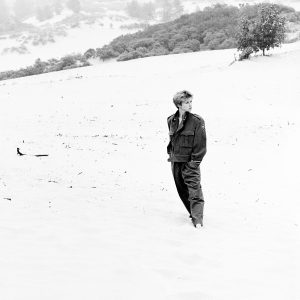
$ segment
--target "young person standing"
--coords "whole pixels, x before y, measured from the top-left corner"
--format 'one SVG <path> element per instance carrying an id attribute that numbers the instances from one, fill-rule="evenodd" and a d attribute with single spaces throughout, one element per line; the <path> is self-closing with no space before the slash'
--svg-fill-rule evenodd
<path id="1" fill-rule="evenodd" d="M 169 155 L 168 161 L 171 161 L 172 172 L 178 193 L 183 203 L 190 215 L 191 220 L 196 228 L 199 228 L 203 226 L 203 217 L 204 199 L 201 186 L 200 165 L 201 162 L 206 153 L 206 133 L 204 120 L 198 115 L 191 113 L 192 107 L 193 95 L 189 92 L 184 90 L 175 94 L 173 101 L 177 109 L 176 113 L 168 117 L 167 121 L 168 123 L 170 140 L 166 150 Z"/>

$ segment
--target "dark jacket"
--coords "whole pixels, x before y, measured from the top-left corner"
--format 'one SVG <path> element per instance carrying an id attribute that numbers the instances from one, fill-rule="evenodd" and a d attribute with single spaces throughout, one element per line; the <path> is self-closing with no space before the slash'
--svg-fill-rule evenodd
<path id="1" fill-rule="evenodd" d="M 180 125 L 179 124 L 179 110 L 176 113 L 168 117 L 168 122 L 170 141 L 167 147 L 167 152 L 169 155 L 169 161 L 174 162 L 180 162 L 197 161 L 201 162 L 203 158 L 206 153 L 206 137 L 205 124 L 203 119 L 198 115 L 187 112 L 185 114 Z"/>

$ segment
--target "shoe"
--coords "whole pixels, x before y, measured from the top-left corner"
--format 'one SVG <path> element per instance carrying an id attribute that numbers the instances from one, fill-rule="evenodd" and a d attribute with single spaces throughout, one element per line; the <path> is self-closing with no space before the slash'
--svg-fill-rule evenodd
<path id="1" fill-rule="evenodd" d="M 204 224 L 199 223 L 197 223 L 196 225 L 195 223 L 195 228 L 199 229 L 204 226 L 202 225 Z"/>

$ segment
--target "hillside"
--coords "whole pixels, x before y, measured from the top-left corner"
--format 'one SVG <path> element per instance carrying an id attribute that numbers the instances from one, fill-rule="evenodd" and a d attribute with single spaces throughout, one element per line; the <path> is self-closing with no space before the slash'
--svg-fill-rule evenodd
<path id="1" fill-rule="evenodd" d="M 36 58 L 30 65 L 25 65 L 24 53 L 15 57 L 12 64 L 9 58 L 5 56 L 5 63 L 0 64 L 3 68 L 10 66 L 5 72 L 0 72 L 0 80 L 22 77 L 85 66 L 107 60 L 123 61 L 154 56 L 211 50 L 238 48 L 238 43 L 239 21 L 242 15 L 253 20 L 260 10 L 259 5 L 241 5 L 240 7 L 217 4 L 191 14 L 186 14 L 172 21 L 158 24 L 147 25 L 143 30 L 136 31 L 136 26 L 142 26 L 142 23 L 136 23 L 132 28 L 128 22 L 133 19 L 119 13 L 108 15 L 103 14 L 91 15 L 81 13 L 62 16 L 62 21 L 57 20 L 49 32 L 49 23 L 40 22 L 40 26 L 47 26 L 35 36 L 22 35 L 17 39 L 22 43 L 21 47 L 8 47 L 1 52 L 5 54 L 10 51 L 27 51 L 27 44 L 32 40 L 33 48 L 35 48 Z M 282 5 L 275 5 L 285 27 L 282 40 L 286 43 L 291 43 L 300 39 L 300 12 L 296 12 L 293 8 Z M 55 34 L 64 36 L 59 42 L 54 39 Z M 23 65 L 23 68 L 13 69 L 14 65 Z M 58 53 L 65 53 L 72 54 L 59 57 Z M 45 46 L 51 41 L 52 46 Z M 74 33 L 72 38 L 68 35 Z M 110 41 L 118 33 L 117 37 Z M 30 59 L 34 58 L 31 53 Z M 41 42 L 42 46 L 37 47 Z M 74 53 L 76 49 L 79 53 Z M 65 29 L 68 28 L 68 34 Z"/>
<path id="2" fill-rule="evenodd" d="M 44 60 L 55 58 L 60 58 L 65 55 L 75 53 L 83 53 L 90 47 L 101 47 L 115 38 L 121 35 L 135 32 L 137 28 L 125 28 L 136 21 L 119 13 L 111 11 L 111 12 L 88 14 L 83 13 L 75 15 L 66 9 L 62 14 L 44 22 L 40 22 L 35 18 L 31 18 L 25 21 L 28 27 L 16 33 L 6 34 L 0 35 L 0 71 L 13 70 L 32 65 L 37 58 Z"/>
<path id="3" fill-rule="evenodd" d="M 202 51 L 207 50 L 230 49 L 238 47 L 238 40 L 237 36 L 240 30 L 240 18 L 245 17 L 248 19 L 255 19 L 259 13 L 261 5 L 242 5 L 238 7 L 232 5 L 222 4 L 217 4 L 191 14 L 184 15 L 172 21 L 150 26 L 141 31 L 131 34 L 123 35 L 114 39 L 113 41 L 97 50 L 96 53 L 99 58 L 103 60 L 115 57 L 118 61 L 122 61 L 152 56 L 173 54 Z M 284 28 L 284 39 L 285 43 L 289 43 L 294 42 L 300 39 L 300 12 L 296 12 L 294 9 L 283 5 L 273 4 L 264 4 L 273 8 L 282 19 L 285 24 Z"/>
<path id="4" fill-rule="evenodd" d="M 233 58 L 233 50 L 219 50 L 148 58 L 51 73 L 1 82 L 0 139 L 1 147 L 0 166 L 0 217 L 1 255 L 0 267 L 1 297 L 6 300 L 101 299 L 176 299 L 250 300 L 279 299 L 299 300 L 300 296 L 298 277 L 300 266 L 298 179 L 300 121 L 299 84 L 300 42 L 283 46 L 266 57 L 260 56 L 228 66 Z M 201 165 L 202 183 L 206 201 L 203 230 L 198 231 L 192 226 L 176 192 L 166 152 L 168 137 L 166 118 L 175 111 L 171 98 L 180 89 L 189 89 L 194 95 L 193 111 L 205 119 L 208 138 L 208 152 Z M 17 156 L 16 147 L 26 154 L 48 154 L 49 157 Z"/>

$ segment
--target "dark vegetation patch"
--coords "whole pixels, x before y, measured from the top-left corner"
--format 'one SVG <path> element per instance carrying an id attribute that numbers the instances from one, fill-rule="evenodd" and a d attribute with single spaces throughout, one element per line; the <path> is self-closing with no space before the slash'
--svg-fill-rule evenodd
<path id="1" fill-rule="evenodd" d="M 25 68 L 22 68 L 16 71 L 11 70 L 11 71 L 0 72 L 0 80 L 4 80 L 22 77 L 41 74 L 69 69 L 87 66 L 91 65 L 90 64 L 85 56 L 80 54 L 75 54 L 69 55 L 63 57 L 59 59 L 51 59 L 47 61 L 43 61 L 38 58 L 33 65 Z"/>
<path id="2" fill-rule="evenodd" d="M 243 15 L 247 15 L 251 19 L 257 16 L 258 5 L 242 5 L 239 7 L 218 4 L 211 7 L 207 7 L 202 11 L 196 12 L 188 15 L 184 15 L 174 21 L 146 27 L 145 29 L 133 34 L 122 35 L 103 47 L 95 49 L 96 56 L 103 60 L 114 58 L 120 61 L 152 56 L 192 52 L 204 50 L 210 50 L 236 48 L 239 20 Z M 295 24 L 300 24 L 300 12 L 297 12 L 292 8 L 281 5 L 274 5 L 286 20 L 287 27 L 286 40 L 288 43 L 291 30 L 295 29 Z M 295 41 L 295 33 L 292 40 Z"/>
<path id="3" fill-rule="evenodd" d="M 218 4 L 213 6 L 191 14 L 182 16 L 172 21 L 151 26 L 145 25 L 144 29 L 132 34 L 121 35 L 108 44 L 100 48 L 92 49 L 88 49 L 84 54 L 70 55 L 64 57 L 60 59 L 51 59 L 45 62 L 37 60 L 34 65 L 15 71 L 0 72 L 0 80 L 27 76 L 85 66 L 89 65 L 88 60 L 98 58 L 102 60 L 115 59 L 118 61 L 123 61 L 145 57 L 163 55 L 193 52 L 204 50 L 210 50 L 234 48 L 238 48 L 243 51 L 242 55 L 247 59 L 253 51 L 246 45 L 240 48 L 238 44 L 239 38 L 238 32 L 241 18 L 246 16 L 250 20 L 257 18 L 258 5 L 242 5 L 239 7 Z M 276 9 L 280 11 L 280 16 L 285 18 L 286 26 L 285 42 L 289 42 L 292 35 L 293 42 L 298 39 L 295 30 L 300 27 L 300 12 L 297 12 L 292 8 L 282 5 L 275 5 Z M 77 26 L 83 17 L 79 15 L 71 17 L 66 21 L 70 24 Z M 47 37 L 47 43 L 54 36 L 44 34 L 43 37 Z M 37 38 L 36 42 L 39 43 L 44 41 Z M 96 21 L 91 18 L 90 22 Z"/>

